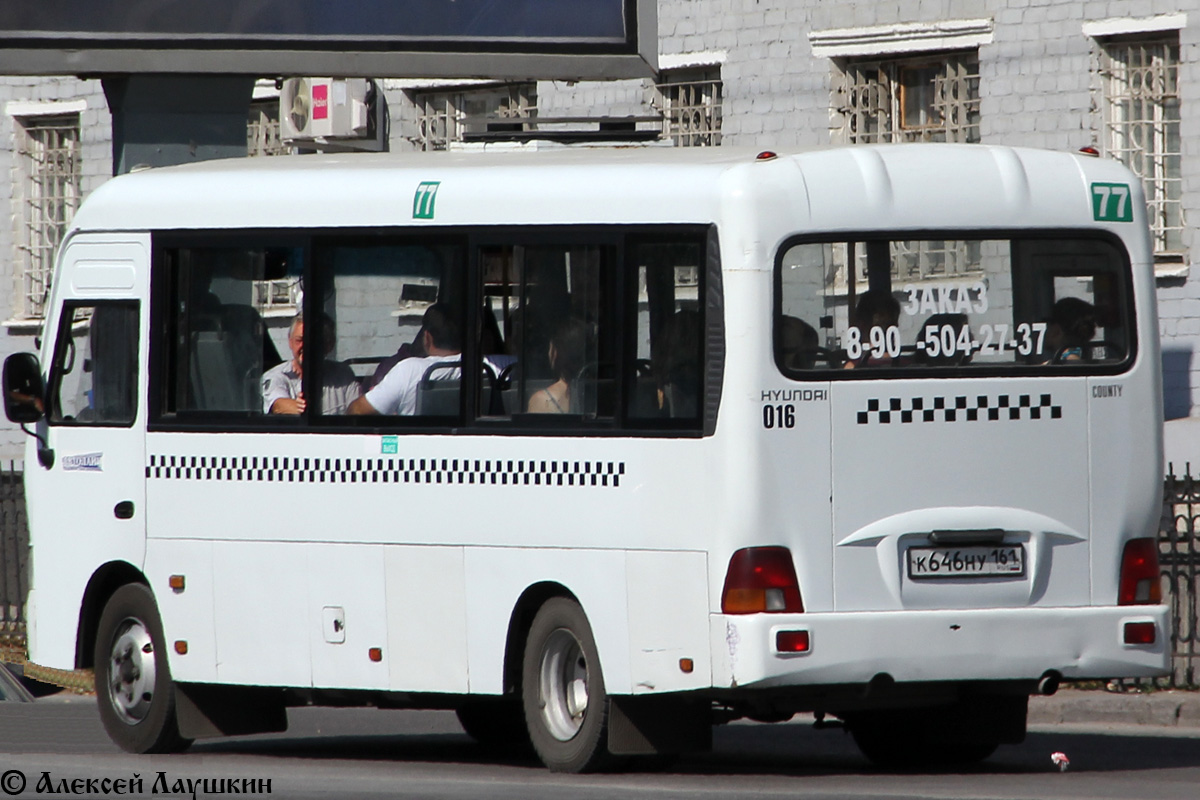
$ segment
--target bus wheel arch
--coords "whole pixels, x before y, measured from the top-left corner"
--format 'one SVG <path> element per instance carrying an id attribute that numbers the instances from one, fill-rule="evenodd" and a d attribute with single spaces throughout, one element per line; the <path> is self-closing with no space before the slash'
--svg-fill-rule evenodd
<path id="1" fill-rule="evenodd" d="M 562 584 L 542 582 L 527 587 L 515 603 L 508 623 L 502 667 L 502 693 L 499 697 L 479 695 L 467 695 L 455 710 L 460 724 L 466 733 L 482 745 L 495 749 L 521 753 L 532 752 L 521 702 L 521 672 L 525 643 L 535 615 L 545 602 L 554 597 L 574 597 Z"/>
<path id="2" fill-rule="evenodd" d="M 526 588 L 514 606 L 509 622 L 506 640 L 503 669 L 503 690 L 505 695 L 519 695 L 521 688 L 521 679 L 523 656 L 529 631 L 536 615 L 543 605 L 552 598 L 559 597 L 565 598 L 578 602 L 576 596 L 561 584 L 554 582 L 540 582 Z"/>
<path id="3" fill-rule="evenodd" d="M 95 570 L 88 582 L 81 600 L 76 641 L 76 669 L 94 668 L 94 652 L 98 625 L 105 606 L 114 593 L 123 586 L 129 584 L 142 584 L 148 587 L 149 583 L 144 574 L 130 563 L 123 561 L 111 561 Z"/>

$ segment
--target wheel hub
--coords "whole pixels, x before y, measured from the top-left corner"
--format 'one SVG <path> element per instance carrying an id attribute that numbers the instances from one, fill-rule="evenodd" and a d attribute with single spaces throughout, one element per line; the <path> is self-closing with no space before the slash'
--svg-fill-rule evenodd
<path id="1" fill-rule="evenodd" d="M 118 628 L 110 653 L 108 691 L 111 707 L 122 721 L 130 725 L 135 725 L 142 721 L 148 713 L 152 702 L 156 674 L 153 644 L 149 632 L 141 621 L 136 619 L 126 619 Z"/>
<path id="2" fill-rule="evenodd" d="M 539 703 L 547 729 L 559 741 L 568 741 L 578 734 L 587 711 L 588 704 L 587 663 L 579 642 L 571 632 L 565 629 L 560 629 L 553 632 L 547 640 L 542 654 L 540 674 Z"/>

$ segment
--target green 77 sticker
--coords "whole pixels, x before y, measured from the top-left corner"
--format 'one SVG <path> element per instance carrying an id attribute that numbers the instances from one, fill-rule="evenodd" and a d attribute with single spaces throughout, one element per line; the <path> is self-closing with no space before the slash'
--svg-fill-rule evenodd
<path id="1" fill-rule="evenodd" d="M 412 217 L 416 219 L 433 219 L 435 214 L 435 204 L 437 192 L 440 186 L 440 182 L 432 181 L 426 181 L 419 184 L 414 194 Z"/>
<path id="2" fill-rule="evenodd" d="M 1093 217 L 1095 221 L 1116 222 L 1133 222 L 1133 210 L 1131 200 L 1131 191 L 1128 184 L 1108 183 L 1092 183 L 1091 188 Z"/>

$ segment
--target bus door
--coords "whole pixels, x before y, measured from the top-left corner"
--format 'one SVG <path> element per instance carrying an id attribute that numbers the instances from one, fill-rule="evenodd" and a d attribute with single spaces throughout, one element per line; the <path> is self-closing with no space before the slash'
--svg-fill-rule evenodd
<path id="1" fill-rule="evenodd" d="M 38 547 L 60 547 L 77 555 L 73 562 L 89 572 L 105 560 L 125 560 L 140 569 L 144 558 L 145 510 L 144 365 L 145 347 L 144 296 L 149 247 L 148 238 L 125 234 L 74 238 L 62 253 L 55 294 L 58 307 L 48 318 L 46 333 L 49 364 L 46 400 L 46 443 L 55 456 L 49 467 L 28 465 L 31 493 L 30 512 L 37 515 Z M 35 588 L 59 577 L 35 575 Z M 86 586 L 87 574 L 73 586 Z"/>

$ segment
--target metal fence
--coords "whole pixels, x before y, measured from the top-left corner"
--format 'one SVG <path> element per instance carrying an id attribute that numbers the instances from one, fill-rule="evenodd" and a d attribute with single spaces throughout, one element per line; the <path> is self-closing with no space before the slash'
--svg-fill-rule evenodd
<path id="1" fill-rule="evenodd" d="M 1182 477 L 1171 471 L 1165 476 L 1163 510 L 1159 532 L 1159 552 L 1164 598 L 1171 605 L 1173 670 L 1171 675 L 1150 681 L 1120 681 L 1120 686 L 1200 689 L 1200 635 L 1197 631 L 1200 613 L 1200 476 L 1192 477 L 1189 464 Z M 23 472 L 17 464 L 11 463 L 6 468 L 0 465 L 0 650 L 25 649 L 24 601 L 28 589 L 30 549 L 23 486 Z"/>
<path id="2" fill-rule="evenodd" d="M 1173 670 L 1170 676 L 1152 682 L 1160 688 L 1200 688 L 1200 648 L 1198 644 L 1197 623 L 1200 619 L 1198 592 L 1200 583 L 1200 477 L 1192 477 L 1189 463 L 1183 476 L 1175 476 L 1173 466 L 1165 477 L 1163 511 L 1159 532 L 1159 553 L 1164 599 L 1170 604 L 1173 627 L 1172 636 Z"/>
<path id="3" fill-rule="evenodd" d="M 11 647 L 24 648 L 25 640 L 24 602 L 28 589 L 30 548 L 23 487 L 23 472 L 17 464 L 9 463 L 6 468 L 0 465 L 0 649 Z"/>

